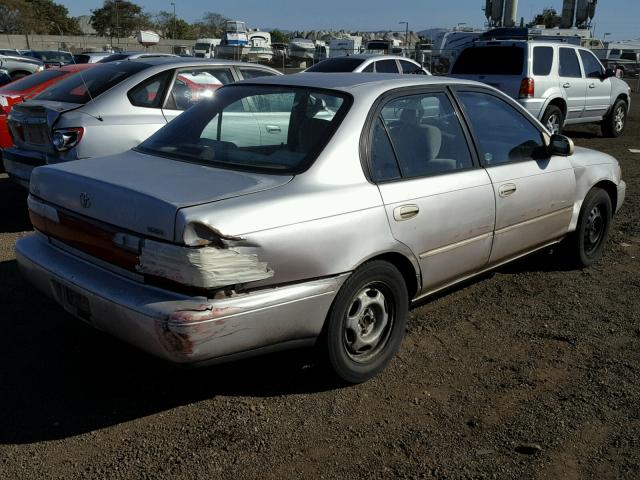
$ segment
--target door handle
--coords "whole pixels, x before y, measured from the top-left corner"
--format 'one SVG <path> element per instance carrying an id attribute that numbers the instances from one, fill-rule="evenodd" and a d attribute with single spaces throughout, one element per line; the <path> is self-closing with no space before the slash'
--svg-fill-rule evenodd
<path id="1" fill-rule="evenodd" d="M 516 192 L 517 188 L 515 184 L 509 183 L 508 184 L 504 184 L 500 186 L 499 191 L 499 195 L 502 197 L 506 197 L 511 195 Z"/>
<path id="2" fill-rule="evenodd" d="M 592 89 L 594 89 L 596 87 L 594 83 L 590 84 L 589 83 L 589 88 Z"/>
<path id="3" fill-rule="evenodd" d="M 275 125 L 266 125 L 265 127 L 267 132 L 270 133 L 277 133 L 281 132 L 281 128 L 279 126 Z"/>
<path id="4" fill-rule="evenodd" d="M 563 88 L 565 88 L 566 89 L 571 87 L 571 83 L 567 82 L 563 84 Z"/>
<path id="5" fill-rule="evenodd" d="M 416 205 L 404 205 L 396 208 L 395 207 L 393 216 L 396 221 L 402 221 L 410 219 L 416 216 L 419 212 L 419 207 Z"/>

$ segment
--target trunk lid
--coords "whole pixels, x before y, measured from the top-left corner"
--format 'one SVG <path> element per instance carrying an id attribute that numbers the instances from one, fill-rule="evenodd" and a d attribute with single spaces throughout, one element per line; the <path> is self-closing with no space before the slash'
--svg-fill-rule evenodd
<path id="1" fill-rule="evenodd" d="M 175 214 L 182 208 L 218 201 L 274 188 L 288 183 L 293 177 L 289 175 L 273 175 L 227 170 L 152 156 L 133 151 L 119 155 L 52 165 L 35 169 L 31 177 L 30 190 L 32 194 L 52 204 L 91 218 L 143 235 L 174 242 Z"/>
<path id="2" fill-rule="evenodd" d="M 9 115 L 9 127 L 13 135 L 15 145 L 20 148 L 53 154 L 54 150 L 51 140 L 51 132 L 53 127 L 61 114 L 81 107 L 83 105 L 71 103 L 50 101 L 43 101 L 31 100 L 31 101 L 14 105 Z"/>

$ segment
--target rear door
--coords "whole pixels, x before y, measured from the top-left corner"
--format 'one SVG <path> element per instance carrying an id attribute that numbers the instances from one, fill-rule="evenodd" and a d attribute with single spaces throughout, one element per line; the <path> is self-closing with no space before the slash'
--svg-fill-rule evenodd
<path id="1" fill-rule="evenodd" d="M 604 117 L 610 106 L 612 86 L 610 79 L 604 77 L 604 68 L 596 57 L 590 51 L 582 50 L 578 50 L 587 84 L 585 109 L 583 117 L 588 118 L 595 118 L 599 119 Z"/>
<path id="2" fill-rule="evenodd" d="M 172 120 L 184 111 L 203 100 L 212 97 L 214 92 L 222 86 L 237 81 L 231 67 L 190 67 L 178 69 L 175 72 L 171 86 L 166 96 L 162 111 L 165 117 L 167 122 Z"/>
<path id="3" fill-rule="evenodd" d="M 544 133 L 519 108 L 492 92 L 471 87 L 457 87 L 455 91 L 472 131 L 481 161 L 491 179 L 495 196 L 496 218 L 494 237 L 490 260 L 490 264 L 497 264 L 560 238 L 566 234 L 572 217 L 576 186 L 574 171 L 568 157 L 549 157 L 545 144 Z"/>
<path id="4" fill-rule="evenodd" d="M 419 260 L 422 277 L 423 293 L 436 290 L 485 267 L 489 259 L 495 218 L 495 203 L 491 181 L 485 170 L 477 167 L 477 160 L 469 147 L 469 137 L 459 120 L 459 115 L 449 95 L 441 89 L 427 89 L 389 98 L 378 108 L 370 130 L 368 144 L 369 177 L 378 185 L 394 237 L 409 247 Z"/>
<path id="5" fill-rule="evenodd" d="M 575 48 L 569 47 L 559 47 L 559 86 L 564 91 L 567 104 L 567 121 L 579 119 L 583 116 L 586 104 L 587 82 L 583 75 Z"/>

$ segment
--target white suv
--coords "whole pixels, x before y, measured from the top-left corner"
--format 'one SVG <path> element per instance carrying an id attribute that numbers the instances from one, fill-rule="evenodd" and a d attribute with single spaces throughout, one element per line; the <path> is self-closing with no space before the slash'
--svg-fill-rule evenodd
<path id="1" fill-rule="evenodd" d="M 603 135 L 610 137 L 619 137 L 625 128 L 630 105 L 630 88 L 627 83 L 615 77 L 613 71 L 605 69 L 597 58 L 590 50 L 565 43 L 536 40 L 489 40 L 476 42 L 461 53 L 451 69 L 451 76 L 479 81 L 495 87 L 516 99 L 552 133 L 561 133 L 564 126 L 585 123 L 601 123 Z"/>

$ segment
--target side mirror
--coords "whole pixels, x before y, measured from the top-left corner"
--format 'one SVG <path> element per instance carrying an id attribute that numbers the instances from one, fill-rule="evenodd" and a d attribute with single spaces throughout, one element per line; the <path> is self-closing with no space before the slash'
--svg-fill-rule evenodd
<path id="1" fill-rule="evenodd" d="M 548 148 L 549 153 L 553 156 L 569 156 L 573 155 L 575 148 L 573 141 L 569 138 L 563 135 L 554 134 L 550 137 Z"/>
<path id="2" fill-rule="evenodd" d="M 616 73 L 614 69 L 608 68 L 607 68 L 603 76 L 603 79 L 611 78 L 616 76 Z"/>

